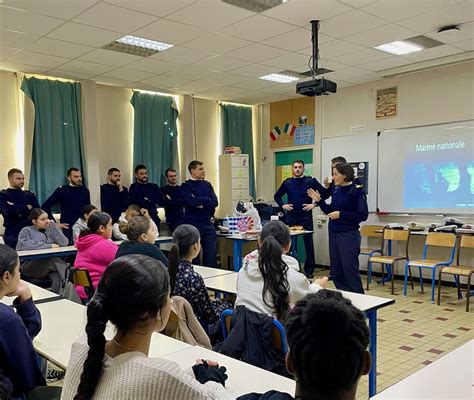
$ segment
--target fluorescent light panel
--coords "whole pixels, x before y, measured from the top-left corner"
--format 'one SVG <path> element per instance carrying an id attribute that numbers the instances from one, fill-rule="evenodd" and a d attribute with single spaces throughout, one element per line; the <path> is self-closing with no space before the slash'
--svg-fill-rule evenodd
<path id="1" fill-rule="evenodd" d="M 396 41 L 381 45 L 375 47 L 375 49 L 388 53 L 396 55 L 402 55 L 423 50 L 424 48 L 419 45 L 413 44 L 407 41 Z"/>
<path id="2" fill-rule="evenodd" d="M 158 51 L 163 51 L 174 46 L 174 45 L 161 42 L 129 35 L 127 35 L 117 40 L 117 42 L 148 49 Z"/>
<path id="3" fill-rule="evenodd" d="M 276 73 L 272 73 L 274 74 L 265 75 L 258 78 L 261 79 L 279 83 L 288 83 L 296 81 L 300 80 L 299 79 L 298 77 L 282 74 Z"/>

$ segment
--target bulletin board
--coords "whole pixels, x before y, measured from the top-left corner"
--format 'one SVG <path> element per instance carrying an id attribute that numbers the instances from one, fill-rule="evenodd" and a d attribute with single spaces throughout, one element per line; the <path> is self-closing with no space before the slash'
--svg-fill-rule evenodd
<path id="1" fill-rule="evenodd" d="M 278 188 L 284 180 L 292 176 L 292 165 L 293 161 L 298 160 L 302 160 L 305 164 L 305 176 L 314 176 L 313 161 L 313 149 L 303 149 L 299 150 L 281 151 L 275 152 L 275 190 L 279 189 Z"/>

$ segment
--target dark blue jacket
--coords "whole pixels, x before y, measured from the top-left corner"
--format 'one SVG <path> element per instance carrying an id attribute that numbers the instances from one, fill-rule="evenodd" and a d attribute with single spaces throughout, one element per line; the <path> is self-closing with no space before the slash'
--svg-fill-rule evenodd
<path id="1" fill-rule="evenodd" d="M 38 366 L 37 357 L 35 350 L 32 343 L 32 339 L 38 334 L 41 329 L 41 315 L 31 299 L 21 304 L 16 299 L 14 302 L 16 313 L 13 308 L 1 303 L 0 304 L 0 368 L 4 371 L 8 385 L 13 388 L 12 399 L 26 399 L 25 394 L 37 386 L 46 385 L 45 380 Z"/>
<path id="2" fill-rule="evenodd" d="M 327 189 L 322 186 L 315 178 L 305 176 L 301 178 L 288 178 L 284 181 L 282 183 L 274 196 L 275 200 L 281 208 L 285 204 L 293 204 L 293 212 L 301 212 L 304 204 L 312 204 L 312 199 L 307 194 L 307 190 L 311 188 L 318 191 L 325 200 L 330 194 Z M 287 203 L 284 202 L 282 197 L 287 194 Z"/>
<path id="3" fill-rule="evenodd" d="M 272 390 L 265 393 L 251 393 L 243 395 L 238 397 L 237 400 L 304 400 L 300 398 L 296 398 L 291 395 L 287 393 L 281 392 L 274 390 Z"/>
<path id="4" fill-rule="evenodd" d="M 101 210 L 108 213 L 111 216 L 113 223 L 117 222 L 122 212 L 126 210 L 130 203 L 128 190 L 125 186 L 121 192 L 120 192 L 118 187 L 113 184 L 108 183 L 100 185 L 100 192 Z"/>
<path id="5" fill-rule="evenodd" d="M 74 224 L 81 215 L 81 211 L 84 206 L 90 204 L 90 194 L 88 189 L 83 186 L 78 186 L 64 185 L 58 187 L 48 199 L 43 203 L 42 208 L 44 211 L 48 213 L 50 218 L 53 219 L 52 209 L 54 205 L 59 203 L 61 210 L 60 222 L 69 224 L 69 229 L 71 230 Z"/>
<path id="6" fill-rule="evenodd" d="M 336 186 L 332 195 L 332 201 L 329 205 L 323 200 L 316 203 L 324 213 L 328 214 L 334 211 L 340 211 L 340 219 L 330 220 L 328 227 L 329 231 L 340 232 L 355 230 L 359 229 L 359 224 L 368 218 L 368 209 L 366 196 L 363 189 L 352 183 L 351 185 L 345 186 Z"/>
<path id="7" fill-rule="evenodd" d="M 144 208 L 148 210 L 150 216 L 156 224 L 159 230 L 160 220 L 158 216 L 157 208 L 164 206 L 164 201 L 162 193 L 159 186 L 154 183 L 146 183 L 144 184 L 136 182 L 130 186 L 129 192 L 130 200 L 132 204 L 137 204 L 140 208 Z"/>
<path id="8" fill-rule="evenodd" d="M 4 217 L 5 236 L 17 237 L 22 228 L 30 225 L 28 218 L 30 212 L 29 205 L 33 208 L 39 207 L 38 201 L 34 193 L 26 190 L 10 188 L 0 191 L 0 212 Z"/>
<path id="9" fill-rule="evenodd" d="M 210 224 L 210 220 L 214 215 L 215 209 L 218 205 L 218 199 L 210 182 L 203 180 L 194 180 L 190 179 L 181 185 L 181 190 L 182 196 L 185 202 L 185 215 L 184 219 L 186 223 L 189 223 L 199 228 L 201 226 L 207 226 Z"/>
<path id="10" fill-rule="evenodd" d="M 182 223 L 184 215 L 184 210 L 185 202 L 182 196 L 181 189 L 180 185 L 173 186 L 165 185 L 162 189 L 163 194 L 164 198 L 166 219 L 167 224 L 174 227 Z"/>

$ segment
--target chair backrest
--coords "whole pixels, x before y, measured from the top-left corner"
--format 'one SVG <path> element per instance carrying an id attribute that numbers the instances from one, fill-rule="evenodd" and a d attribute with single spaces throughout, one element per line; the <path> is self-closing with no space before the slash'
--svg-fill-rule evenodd
<path id="1" fill-rule="evenodd" d="M 76 285 L 84 287 L 84 290 L 87 295 L 89 299 L 91 299 L 95 291 L 90 275 L 88 270 L 83 268 L 74 268 L 72 271 L 72 282 Z"/>
<path id="2" fill-rule="evenodd" d="M 384 240 L 401 241 L 407 241 L 409 237 L 410 233 L 410 231 L 408 230 L 394 229 L 385 228 L 383 232 L 383 236 Z"/>
<path id="3" fill-rule="evenodd" d="M 474 248 L 474 235 L 468 235 L 462 234 L 458 240 L 458 246 L 457 261 L 457 265 L 460 265 L 460 258 L 461 248 L 464 249 L 470 249 Z"/>
<path id="4" fill-rule="evenodd" d="M 179 317 L 173 308 L 172 307 L 169 317 L 168 322 L 164 330 L 164 334 L 168 336 L 172 337 L 176 331 L 179 325 Z"/>
<path id="5" fill-rule="evenodd" d="M 288 349 L 286 334 L 285 330 L 283 326 L 278 320 L 274 319 L 273 318 L 272 333 L 272 343 L 275 348 L 282 353 L 283 356 L 286 356 Z"/>
<path id="6" fill-rule="evenodd" d="M 220 320 L 224 340 L 226 339 L 230 331 L 230 327 L 232 318 L 233 310 L 227 309 L 221 313 Z"/>
<path id="7" fill-rule="evenodd" d="M 382 232 L 384 228 L 382 225 L 362 225 L 360 231 L 361 236 L 382 238 Z"/>
<path id="8" fill-rule="evenodd" d="M 442 247 L 451 248 L 451 254 L 449 260 L 445 260 L 450 263 L 453 263 L 456 247 L 456 236 L 454 233 L 434 232 L 429 232 L 426 238 L 424 250 L 423 258 L 426 259 L 429 246 L 430 247 Z"/>

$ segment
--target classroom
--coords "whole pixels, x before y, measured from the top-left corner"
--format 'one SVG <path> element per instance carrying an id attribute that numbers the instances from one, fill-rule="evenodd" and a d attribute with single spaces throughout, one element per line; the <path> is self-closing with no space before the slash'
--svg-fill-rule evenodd
<path id="1" fill-rule="evenodd" d="M 474 311 L 470 301 L 474 255 L 474 0 L 0 0 L 0 399 L 182 399 L 303 400 L 472 399 L 474 348 Z"/>

